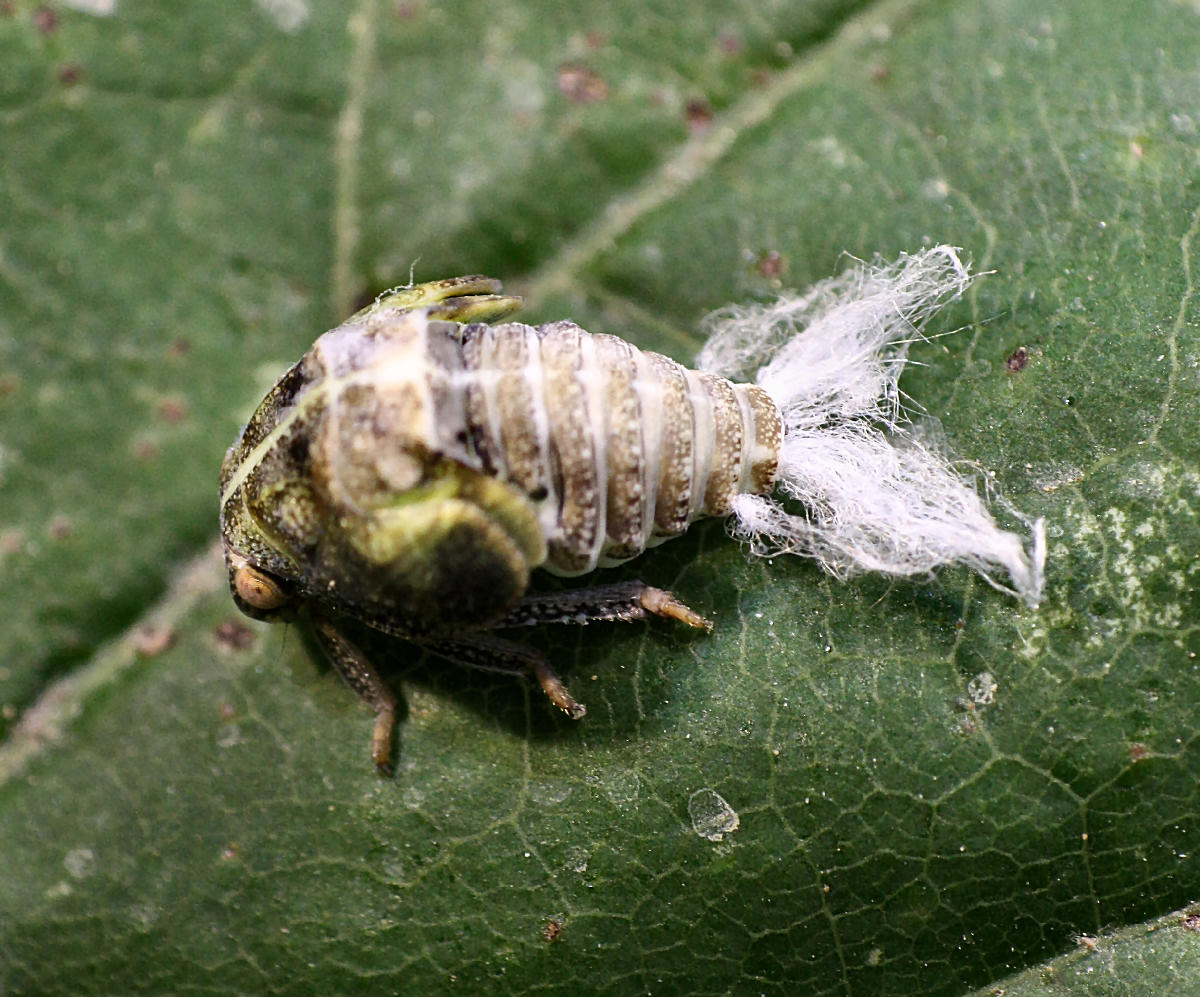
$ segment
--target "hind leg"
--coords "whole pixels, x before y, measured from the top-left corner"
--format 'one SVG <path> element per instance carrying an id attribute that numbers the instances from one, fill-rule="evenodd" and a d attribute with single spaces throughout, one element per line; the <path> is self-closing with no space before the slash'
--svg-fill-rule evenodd
<path id="1" fill-rule="evenodd" d="M 670 592 L 649 586 L 639 580 L 527 596 L 508 614 L 493 626 L 500 628 L 558 623 L 583 625 L 591 622 L 640 620 L 651 614 L 678 620 L 690 626 L 710 631 L 713 624 L 680 601 Z"/>

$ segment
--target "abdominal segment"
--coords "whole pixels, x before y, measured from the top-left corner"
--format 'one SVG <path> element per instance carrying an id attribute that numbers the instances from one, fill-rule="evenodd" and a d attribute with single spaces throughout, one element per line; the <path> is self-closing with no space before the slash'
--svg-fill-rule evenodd
<path id="1" fill-rule="evenodd" d="M 461 391 L 465 435 L 480 468 L 519 487 L 537 506 L 550 551 L 544 567 L 560 575 L 576 575 L 632 558 L 647 548 L 684 532 L 696 518 L 728 515 L 736 494 L 769 494 L 774 482 L 782 433 L 779 411 L 766 392 L 756 386 L 732 383 L 716 375 L 692 371 L 659 354 L 641 351 L 615 336 L 589 334 L 568 320 L 535 327 L 517 323 L 457 326 L 431 321 L 428 335 L 452 334 L 461 345 L 461 371 L 450 379 Z"/>

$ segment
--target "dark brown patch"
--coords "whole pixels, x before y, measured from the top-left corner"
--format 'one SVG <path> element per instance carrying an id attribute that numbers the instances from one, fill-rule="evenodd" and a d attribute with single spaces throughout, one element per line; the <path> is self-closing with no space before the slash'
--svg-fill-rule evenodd
<path id="1" fill-rule="evenodd" d="M 244 651 L 249 649 L 254 645 L 256 638 L 254 631 L 249 627 L 235 620 L 227 620 L 214 629 L 214 636 L 219 646 L 232 651 Z"/>
<path id="2" fill-rule="evenodd" d="M 173 341 L 168 352 L 172 358 L 182 358 L 188 356 L 192 351 L 192 345 L 188 339 L 180 337 Z"/>
<path id="3" fill-rule="evenodd" d="M 1009 356 L 1006 362 L 1006 369 L 1010 372 L 1016 373 L 1022 371 L 1028 365 L 1029 355 L 1027 348 L 1021 345 Z"/>
<path id="4" fill-rule="evenodd" d="M 542 933 L 543 939 L 548 943 L 552 943 L 560 938 L 564 927 L 564 921 L 560 918 L 555 917 L 550 919 L 544 927 Z"/>
<path id="5" fill-rule="evenodd" d="M 685 116 L 689 129 L 694 133 L 706 132 L 712 124 L 713 113 L 709 103 L 703 98 L 695 98 L 688 101 L 685 106 Z"/>
<path id="6" fill-rule="evenodd" d="M 568 65 L 559 68 L 557 76 L 557 86 L 560 93 L 573 103 L 582 104 L 603 102 L 609 97 L 608 84 L 598 73 L 586 67 L 578 65 Z"/>
<path id="7" fill-rule="evenodd" d="M 1200 933 L 1200 910 L 1189 910 L 1184 916 L 1181 921 L 1181 926 L 1186 930 L 1195 933 Z"/>
<path id="8" fill-rule="evenodd" d="M 83 77 L 83 67 L 78 63 L 72 62 L 68 62 L 61 65 L 57 71 L 57 77 L 59 82 L 66 86 L 71 86 L 80 82 Z"/>
<path id="9" fill-rule="evenodd" d="M 1145 759 L 1150 753 L 1148 747 L 1143 743 L 1138 742 L 1131 745 L 1130 750 L 1130 761 L 1135 764 Z"/>
<path id="10" fill-rule="evenodd" d="M 886 80 L 890 77 L 890 68 L 886 65 L 881 64 L 873 67 L 870 72 L 870 78 L 872 82 L 880 83 Z"/>

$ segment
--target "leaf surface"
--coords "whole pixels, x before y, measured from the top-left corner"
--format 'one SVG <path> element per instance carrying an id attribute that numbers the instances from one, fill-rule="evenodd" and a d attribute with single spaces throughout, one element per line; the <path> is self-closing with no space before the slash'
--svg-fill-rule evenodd
<path id="1" fill-rule="evenodd" d="M 0 21 L 0 578 L 7 614 L 0 636 L 0 911 L 0 987 L 11 993 L 206 992 L 431 992 L 960 994 L 1075 949 L 1077 937 L 1143 931 L 1200 896 L 1193 841 L 1200 817 L 1197 408 L 1200 368 L 1192 253 L 1197 225 L 1200 15 L 1190 2 L 1030 2 L 617 3 L 574 14 L 559 3 L 146 4 L 9 4 Z M 801 560 L 751 561 L 712 522 L 612 573 L 670 588 L 718 623 L 710 638 L 662 623 L 534 633 L 590 713 L 578 724 L 555 715 L 536 689 L 384 645 L 405 703 L 397 778 L 381 782 L 368 761 L 370 718 L 296 631 L 238 619 L 214 547 L 219 460 L 264 391 L 319 333 L 387 285 L 469 272 L 494 273 L 528 296 L 530 321 L 565 317 L 690 361 L 707 310 L 834 275 L 850 255 L 891 257 L 937 241 L 962 246 L 986 276 L 931 331 L 960 331 L 917 347 L 902 386 L 997 491 L 1050 526 L 1048 597 L 1034 613 L 957 569 L 925 582 L 833 581 Z M 1166 969 L 1131 961 L 1129 986 L 1155 992 Z M 1175 992 L 1198 988 L 1194 958 L 1170 962 Z"/>

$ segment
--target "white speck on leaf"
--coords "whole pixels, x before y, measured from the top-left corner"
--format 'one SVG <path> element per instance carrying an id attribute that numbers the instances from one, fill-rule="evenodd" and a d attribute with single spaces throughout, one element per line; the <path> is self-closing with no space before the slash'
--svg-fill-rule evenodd
<path id="1" fill-rule="evenodd" d="M 233 747 L 242 742 L 240 727 L 235 724 L 229 724 L 223 728 L 216 741 L 218 747 L 223 748 L 228 748 Z"/>
<path id="2" fill-rule="evenodd" d="M 620 805 L 630 804 L 636 801 L 640 792 L 640 778 L 637 772 L 631 769 L 627 770 L 618 770 L 614 769 L 603 773 L 598 780 L 605 794 L 611 802 Z"/>
<path id="3" fill-rule="evenodd" d="M 77 848 L 68 852 L 64 858 L 63 864 L 72 877 L 79 879 L 85 878 L 92 873 L 95 863 L 95 854 L 91 848 Z"/>
<path id="4" fill-rule="evenodd" d="M 725 835 L 736 831 L 740 825 L 740 817 L 721 795 L 708 787 L 697 791 L 690 796 L 688 803 L 688 811 L 694 833 L 710 841 L 717 842 L 722 841 Z"/>
<path id="5" fill-rule="evenodd" d="M 993 703 L 998 689 L 998 684 L 994 676 L 989 671 L 983 671 L 972 678 L 967 685 L 967 693 L 973 703 L 978 706 L 986 706 Z"/>
<path id="6" fill-rule="evenodd" d="M 256 6 L 265 14 L 284 32 L 290 34 L 295 32 L 305 24 L 310 16 L 311 12 L 307 3 L 302 0 L 256 0 Z"/>
<path id="7" fill-rule="evenodd" d="M 61 5 L 79 12 L 101 17 L 110 17 L 116 12 L 117 5 L 116 0 L 61 0 Z"/>

